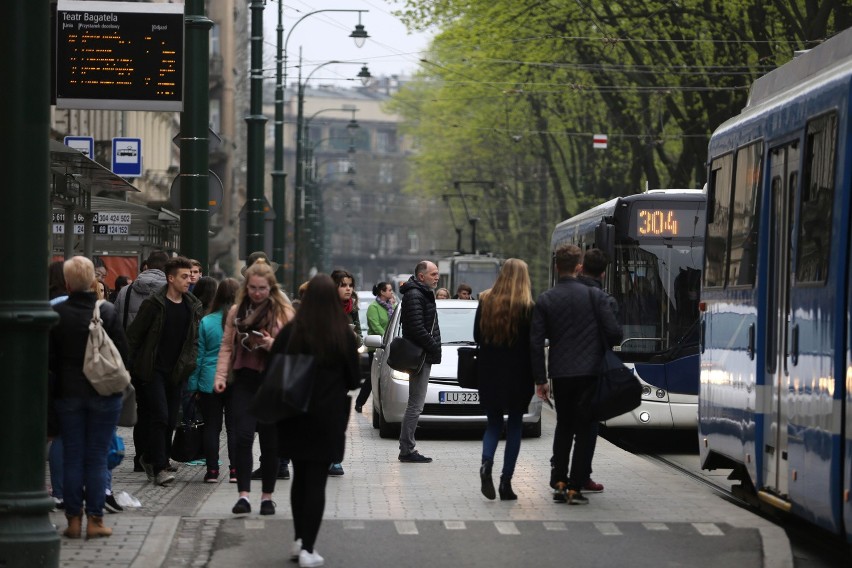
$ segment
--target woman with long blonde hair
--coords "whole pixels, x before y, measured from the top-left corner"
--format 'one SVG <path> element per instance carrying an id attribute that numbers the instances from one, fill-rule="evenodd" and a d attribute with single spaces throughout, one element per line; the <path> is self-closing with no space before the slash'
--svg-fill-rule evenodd
<path id="1" fill-rule="evenodd" d="M 216 394 L 230 388 L 230 402 L 234 428 L 235 462 L 239 499 L 231 511 L 235 514 L 246 514 L 252 511 L 249 498 L 253 461 L 252 447 L 256 428 L 259 436 L 262 455 L 277 456 L 277 430 L 275 424 L 258 424 L 256 419 L 248 410 L 262 380 L 270 349 L 278 333 L 294 317 L 294 310 L 278 285 L 271 266 L 261 257 L 246 269 L 244 282 L 237 293 L 236 302 L 227 312 L 216 368 L 214 387 Z M 276 513 L 272 498 L 279 465 L 277 459 L 262 460 L 262 487 L 260 514 L 269 515 Z M 229 383 L 228 378 L 233 370 L 233 382 Z"/>
<path id="2" fill-rule="evenodd" d="M 480 294 L 474 325 L 474 337 L 479 345 L 478 370 L 480 401 L 487 413 L 487 426 L 483 440 L 482 463 L 480 470 L 481 491 L 487 499 L 496 499 L 492 475 L 493 462 L 506 414 L 506 448 L 498 492 L 501 500 L 518 499 L 511 486 L 511 481 L 520 449 L 523 423 L 522 419 L 534 392 L 534 382 L 531 369 L 529 337 L 534 304 L 527 264 L 521 260 L 512 258 L 505 262 L 493 287 Z"/>

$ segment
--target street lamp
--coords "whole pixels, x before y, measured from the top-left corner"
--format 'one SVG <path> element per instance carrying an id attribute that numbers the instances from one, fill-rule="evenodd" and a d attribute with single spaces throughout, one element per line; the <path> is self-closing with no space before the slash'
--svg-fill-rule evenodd
<path id="1" fill-rule="evenodd" d="M 287 77 L 287 46 L 290 36 L 300 22 L 313 15 L 325 12 L 358 12 L 358 23 L 350 35 L 358 48 L 362 47 L 369 36 L 361 23 L 361 14 L 369 10 L 333 9 L 325 9 L 313 11 L 303 16 L 292 25 L 285 39 L 283 35 L 283 0 L 278 5 L 275 107 L 274 140 L 274 161 L 272 175 L 273 208 L 276 213 L 273 238 L 273 260 L 279 263 L 278 279 L 283 285 L 286 260 L 285 248 L 286 242 L 286 173 L 284 168 L 284 93 Z"/>
<path id="2" fill-rule="evenodd" d="M 369 81 L 371 76 L 366 63 L 347 61 L 332 60 L 321 64 L 314 68 L 302 82 L 301 79 L 301 64 L 300 68 L 300 79 L 297 86 L 297 116 L 296 127 L 297 131 L 296 150 L 296 170 L 294 207 L 297 209 L 294 213 L 294 249 L 292 279 L 293 290 L 297 289 L 299 272 L 299 255 L 300 227 L 304 204 L 304 163 L 303 159 L 304 131 L 304 94 L 308 82 L 317 71 L 329 65 L 336 64 L 354 64 L 363 66 L 357 75 L 365 85 Z"/>

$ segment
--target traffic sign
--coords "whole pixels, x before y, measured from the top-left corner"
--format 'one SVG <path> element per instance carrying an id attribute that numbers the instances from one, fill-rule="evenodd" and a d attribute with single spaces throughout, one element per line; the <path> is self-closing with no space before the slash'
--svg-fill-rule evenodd
<path id="1" fill-rule="evenodd" d="M 121 138 L 117 137 L 112 139 L 112 171 L 117 175 L 125 177 L 137 177 L 141 176 L 142 164 L 142 157 L 141 138 Z"/>
<path id="2" fill-rule="evenodd" d="M 78 150 L 86 157 L 94 161 L 94 137 L 76 136 L 64 136 L 64 144 L 70 148 Z"/>
<path id="3" fill-rule="evenodd" d="M 608 141 L 608 136 L 605 134 L 593 134 L 593 149 L 606 149 Z"/>

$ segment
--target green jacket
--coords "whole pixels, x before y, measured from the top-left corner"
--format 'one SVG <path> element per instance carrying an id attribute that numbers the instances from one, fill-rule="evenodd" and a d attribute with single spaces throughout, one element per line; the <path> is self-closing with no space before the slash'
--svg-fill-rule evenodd
<path id="1" fill-rule="evenodd" d="M 134 380 L 144 383 L 151 380 L 164 319 L 167 284 L 150 296 L 142 303 L 136 316 L 127 330 L 127 337 L 130 350 L 130 371 Z M 191 294 L 183 294 L 183 301 L 188 302 L 191 314 L 191 319 L 188 331 L 177 362 L 169 378 L 171 384 L 177 384 L 188 379 L 196 366 L 198 334 L 198 329 L 203 310 L 201 302 Z"/>
<path id="2" fill-rule="evenodd" d="M 368 335 L 381 335 L 383 336 L 389 324 L 389 315 L 388 317 L 387 309 L 376 301 L 374 301 L 367 307 Z M 368 348 L 371 352 L 375 351 L 375 348 Z"/>

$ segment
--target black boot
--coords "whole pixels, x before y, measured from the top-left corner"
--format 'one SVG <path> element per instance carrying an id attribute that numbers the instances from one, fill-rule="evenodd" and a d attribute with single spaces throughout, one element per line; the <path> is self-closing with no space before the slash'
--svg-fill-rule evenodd
<path id="1" fill-rule="evenodd" d="M 507 477 L 501 476 L 499 485 L 498 489 L 499 495 L 501 500 L 517 500 L 517 495 L 513 491 L 511 485 L 511 477 Z"/>
<path id="2" fill-rule="evenodd" d="M 495 490 L 492 478 L 492 468 L 493 460 L 483 460 L 480 470 L 481 488 L 482 493 L 488 500 L 494 500 L 496 496 Z"/>

